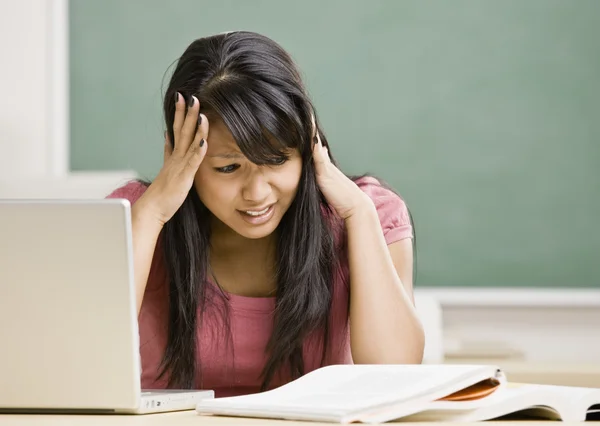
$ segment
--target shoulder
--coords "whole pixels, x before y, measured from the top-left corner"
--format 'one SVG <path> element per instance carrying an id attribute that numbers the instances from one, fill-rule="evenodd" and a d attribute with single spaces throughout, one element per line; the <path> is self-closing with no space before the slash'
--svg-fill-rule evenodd
<path id="1" fill-rule="evenodd" d="M 148 186 L 144 183 L 139 181 L 131 181 L 126 184 L 116 189 L 109 194 L 106 198 L 117 198 L 126 199 L 133 205 L 143 194 L 146 190 Z"/>
<path id="2" fill-rule="evenodd" d="M 401 197 L 392 190 L 386 187 L 376 178 L 369 176 L 364 176 L 354 180 L 355 184 L 371 199 L 376 208 L 384 235 L 388 244 L 407 238 L 413 238 L 413 230 L 412 223 L 407 205 Z"/>

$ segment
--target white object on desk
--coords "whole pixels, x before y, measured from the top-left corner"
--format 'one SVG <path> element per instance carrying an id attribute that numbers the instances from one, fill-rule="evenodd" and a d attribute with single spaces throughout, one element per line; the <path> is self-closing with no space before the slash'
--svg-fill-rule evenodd
<path id="1" fill-rule="evenodd" d="M 0 411 L 31 411 L 46 410 L 63 412 L 140 413 L 192 409 L 200 400 L 214 397 L 214 391 L 162 391 L 142 392 L 140 381 L 141 373 L 135 287 L 133 276 L 133 253 L 130 204 L 127 200 L 110 200 L 89 201 L 0 201 L 0 325 L 0 341 L 3 345 L 0 351 Z"/>

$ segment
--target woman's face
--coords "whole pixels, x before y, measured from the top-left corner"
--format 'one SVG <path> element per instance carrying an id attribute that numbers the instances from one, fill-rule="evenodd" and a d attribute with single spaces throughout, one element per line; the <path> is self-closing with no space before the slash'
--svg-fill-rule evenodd
<path id="1" fill-rule="evenodd" d="M 231 133 L 221 120 L 211 120 L 209 129 L 207 153 L 196 174 L 194 181 L 197 192 L 202 202 L 212 213 L 217 220 L 216 225 L 218 229 L 223 224 L 245 238 L 256 239 L 268 236 L 274 232 L 295 197 L 302 171 L 302 160 L 297 150 L 291 150 L 287 161 L 279 165 L 257 165 L 249 161 L 240 151 Z"/>

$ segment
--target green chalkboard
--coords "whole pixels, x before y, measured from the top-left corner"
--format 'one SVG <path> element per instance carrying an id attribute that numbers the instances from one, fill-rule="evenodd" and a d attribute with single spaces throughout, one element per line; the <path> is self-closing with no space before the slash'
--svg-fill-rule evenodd
<path id="1" fill-rule="evenodd" d="M 132 169 L 151 179 L 161 166 L 162 146 L 161 94 L 171 65 L 194 38 L 231 30 L 252 30 L 272 37 L 291 53 L 302 70 L 336 156 L 347 173 L 371 172 L 388 181 L 407 200 L 416 221 L 419 250 L 418 286 L 600 287 L 600 0 L 405 1 L 309 0 L 298 1 L 276 0 L 251 1 L 77 0 L 70 2 L 71 163 L 72 170 L 107 170 Z"/>

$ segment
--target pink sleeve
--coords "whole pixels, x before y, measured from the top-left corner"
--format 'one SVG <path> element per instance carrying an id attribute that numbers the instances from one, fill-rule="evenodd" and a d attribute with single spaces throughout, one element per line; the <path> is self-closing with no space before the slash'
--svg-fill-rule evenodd
<path id="1" fill-rule="evenodd" d="M 141 196 L 147 188 L 143 183 L 136 181 L 131 181 L 123 186 L 116 189 L 105 198 L 119 198 L 126 199 L 133 205 Z"/>
<path id="2" fill-rule="evenodd" d="M 402 199 L 394 192 L 382 186 L 377 179 L 370 177 L 365 177 L 356 181 L 356 184 L 372 199 L 377 211 L 386 242 L 388 245 L 403 239 L 409 238 L 413 238 L 413 231 L 408 210 L 406 205 Z"/>

